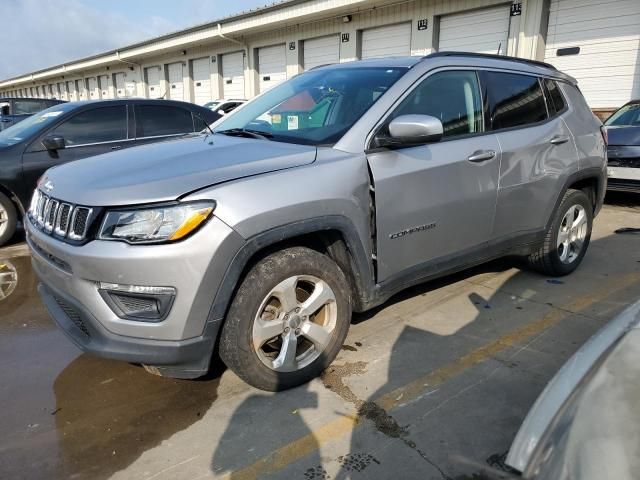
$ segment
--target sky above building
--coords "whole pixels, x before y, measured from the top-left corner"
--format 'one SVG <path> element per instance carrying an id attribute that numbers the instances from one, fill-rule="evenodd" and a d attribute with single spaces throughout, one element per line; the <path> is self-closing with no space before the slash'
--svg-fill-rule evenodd
<path id="1" fill-rule="evenodd" d="M 0 67 L 0 79 L 4 79 L 102 52 L 213 20 L 270 4 L 272 0 L 57 0 L 0 0 L 0 17 L 2 21 L 3 46 Z"/>

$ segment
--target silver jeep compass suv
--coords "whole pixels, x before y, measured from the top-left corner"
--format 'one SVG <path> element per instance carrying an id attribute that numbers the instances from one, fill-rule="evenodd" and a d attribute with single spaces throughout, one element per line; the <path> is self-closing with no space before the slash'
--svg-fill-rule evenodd
<path id="1" fill-rule="evenodd" d="M 348 331 L 352 311 L 368 310 L 411 285 L 505 255 L 524 255 L 533 267 L 552 276 L 569 274 L 579 265 L 588 247 L 593 219 L 600 208 L 606 186 L 605 145 L 599 120 L 591 113 L 574 80 L 546 64 L 494 56 L 440 53 L 421 58 L 387 58 L 326 66 L 301 74 L 253 99 L 203 133 L 184 138 L 103 155 L 52 168 L 40 180 L 26 221 L 34 268 L 41 281 L 39 293 L 55 321 L 79 348 L 106 357 L 144 364 L 152 373 L 188 379 L 204 375 L 217 355 L 241 378 L 260 389 L 277 390 L 299 385 L 318 375 L 336 357 Z"/>

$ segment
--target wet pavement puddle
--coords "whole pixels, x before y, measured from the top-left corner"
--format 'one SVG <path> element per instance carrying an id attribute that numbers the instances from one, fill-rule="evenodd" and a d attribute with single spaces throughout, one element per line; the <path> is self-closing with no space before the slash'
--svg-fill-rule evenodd
<path id="1" fill-rule="evenodd" d="M 82 353 L 60 332 L 49 317 L 36 292 L 37 283 L 28 256 L 3 257 L 0 252 L 0 361 L 3 367 L 0 372 L 0 478 L 20 479 L 49 478 L 80 478 L 103 479 L 128 466 L 147 450 L 198 421 L 211 406 L 217 397 L 218 378 L 187 382 L 148 375 L 140 366 L 102 359 Z"/>

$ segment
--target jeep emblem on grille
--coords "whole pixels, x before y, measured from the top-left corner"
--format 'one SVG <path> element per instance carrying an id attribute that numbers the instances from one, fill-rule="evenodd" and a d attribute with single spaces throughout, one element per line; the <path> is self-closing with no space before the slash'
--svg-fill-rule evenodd
<path id="1" fill-rule="evenodd" d="M 48 192 L 50 192 L 54 189 L 54 185 L 52 181 L 51 180 L 47 180 L 44 185 L 44 189 Z"/>

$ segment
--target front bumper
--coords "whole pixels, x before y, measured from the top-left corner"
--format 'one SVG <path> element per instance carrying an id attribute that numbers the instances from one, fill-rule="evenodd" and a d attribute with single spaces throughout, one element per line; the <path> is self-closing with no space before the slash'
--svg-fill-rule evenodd
<path id="1" fill-rule="evenodd" d="M 230 262 L 243 243 L 243 238 L 216 217 L 212 218 L 197 234 L 174 244 L 135 246 L 120 242 L 93 241 L 81 246 L 67 244 L 42 232 L 25 217 L 27 240 L 32 252 L 33 269 L 41 282 L 39 291 L 48 310 L 55 321 L 71 340 L 83 350 L 104 357 L 156 366 L 163 375 L 194 378 L 206 372 L 222 318 L 211 315 L 214 298 Z M 176 289 L 176 295 L 168 315 L 160 323 L 121 319 L 107 304 L 98 289 L 99 282 L 149 286 L 168 286 Z"/>
<path id="2" fill-rule="evenodd" d="M 608 190 L 640 192 L 640 167 L 628 167 L 610 166 L 607 168 L 608 178 Z"/>

